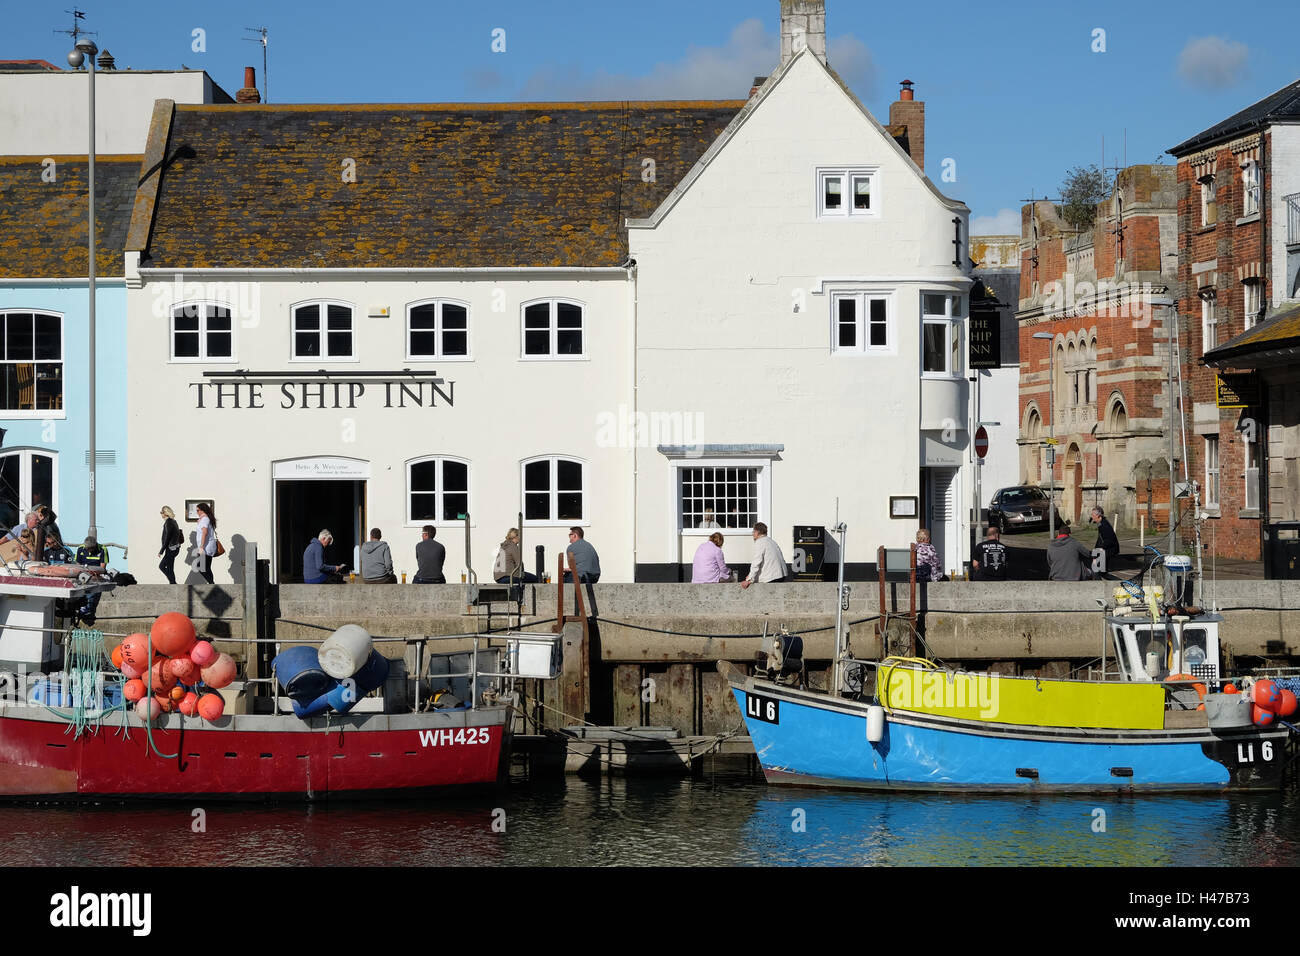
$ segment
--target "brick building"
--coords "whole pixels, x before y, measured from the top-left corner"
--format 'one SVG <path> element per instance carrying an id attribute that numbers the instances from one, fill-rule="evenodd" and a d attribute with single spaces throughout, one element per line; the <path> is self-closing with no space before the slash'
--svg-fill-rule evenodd
<path id="1" fill-rule="evenodd" d="M 1211 524 L 1205 535 L 1220 555 L 1253 559 L 1282 557 L 1288 546 L 1269 543 L 1295 539 L 1300 518 L 1300 374 L 1295 373 L 1300 264 L 1300 81 L 1295 82 L 1169 150 L 1178 160 L 1181 311 L 1187 324 L 1189 345 L 1184 360 L 1189 388 L 1189 461 Z M 1220 389 L 1220 376 L 1230 389 Z"/>
<path id="2" fill-rule="evenodd" d="M 1120 170 L 1108 198 L 1098 204 L 1092 228 L 1079 231 L 1067 224 L 1052 201 L 1040 201 L 1023 206 L 1018 320 L 1020 343 L 1020 480 L 1045 487 L 1054 479 L 1060 513 L 1067 521 L 1078 522 L 1095 503 L 1123 525 L 1168 528 L 1168 331 L 1176 277 L 1176 184 L 1174 167 L 1141 164 Z M 1050 435 L 1056 438 L 1055 465 L 1049 470 Z M 1034 336 L 1051 334 L 1051 342 Z"/>

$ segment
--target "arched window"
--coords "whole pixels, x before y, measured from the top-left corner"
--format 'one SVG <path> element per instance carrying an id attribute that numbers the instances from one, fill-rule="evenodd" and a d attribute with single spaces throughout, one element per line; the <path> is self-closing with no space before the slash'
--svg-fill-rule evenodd
<path id="1" fill-rule="evenodd" d="M 584 520 L 585 478 L 584 464 L 581 460 L 558 457 L 543 457 L 522 462 L 523 513 L 526 522 L 542 524 L 580 523 Z"/>
<path id="2" fill-rule="evenodd" d="M 413 360 L 452 358 L 467 358 L 469 354 L 468 303 L 448 300 L 425 300 L 407 305 L 407 358 Z"/>
<path id="3" fill-rule="evenodd" d="M 292 330 L 291 359 L 354 359 L 353 307 L 348 303 L 319 301 L 299 304 L 292 307 Z"/>
<path id="4" fill-rule="evenodd" d="M 430 456 L 406 462 L 407 478 L 407 525 L 414 525 L 435 521 L 455 521 L 463 515 L 469 513 L 469 461 L 457 458 Z"/>
<path id="5" fill-rule="evenodd" d="M 1031 407 L 1027 412 L 1023 434 L 1024 438 L 1030 440 L 1037 440 L 1040 436 L 1042 428 L 1042 420 L 1037 408 Z"/>
<path id="6" fill-rule="evenodd" d="M 555 299 L 537 302 L 525 303 L 522 310 L 523 321 L 522 344 L 523 357 L 529 359 L 579 359 L 585 357 L 584 306 L 578 302 Z"/>
<path id="7" fill-rule="evenodd" d="M 174 306 L 171 311 L 171 360 L 175 362 L 198 361 L 226 361 L 234 359 L 233 336 L 233 326 L 230 307 L 212 302 L 188 302 Z"/>

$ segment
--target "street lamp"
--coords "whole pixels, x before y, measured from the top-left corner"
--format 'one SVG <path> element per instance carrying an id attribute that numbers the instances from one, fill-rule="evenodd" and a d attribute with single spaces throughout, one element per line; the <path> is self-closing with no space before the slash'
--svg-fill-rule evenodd
<path id="1" fill-rule="evenodd" d="M 68 63 L 75 69 L 86 63 L 88 74 L 89 103 L 88 188 L 88 263 L 89 323 L 88 327 L 89 367 L 88 381 L 89 395 L 88 435 L 89 481 L 89 511 L 87 536 L 97 536 L 96 517 L 96 314 L 95 167 L 95 56 L 98 52 L 96 44 L 88 38 L 82 37 L 76 41 L 75 49 L 67 55 Z"/>
<path id="2" fill-rule="evenodd" d="M 1055 409 L 1054 404 L 1054 354 L 1052 350 L 1053 333 L 1045 332 L 1032 333 L 1032 338 L 1045 340 L 1049 342 L 1049 400 L 1050 410 L 1049 426 L 1050 430 L 1049 459 L 1049 537 L 1054 540 L 1055 532 L 1054 471 L 1056 446 L 1054 428 Z"/>

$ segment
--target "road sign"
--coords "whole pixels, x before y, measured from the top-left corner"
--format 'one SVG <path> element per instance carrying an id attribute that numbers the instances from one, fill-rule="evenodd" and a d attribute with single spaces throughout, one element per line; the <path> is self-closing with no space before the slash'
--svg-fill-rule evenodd
<path id="1" fill-rule="evenodd" d="M 977 457 L 982 460 L 986 457 L 989 447 L 989 443 L 987 431 L 982 425 L 976 431 L 974 442 L 974 450 Z"/>
<path id="2" fill-rule="evenodd" d="M 1059 444 L 1059 440 L 1052 438 L 1047 438 L 1042 440 L 1049 445 L 1055 445 Z"/>

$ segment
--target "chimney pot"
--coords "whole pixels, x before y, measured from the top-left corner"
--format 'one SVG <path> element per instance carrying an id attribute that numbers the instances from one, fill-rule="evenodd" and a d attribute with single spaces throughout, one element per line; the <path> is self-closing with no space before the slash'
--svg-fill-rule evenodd
<path id="1" fill-rule="evenodd" d="M 914 99 L 913 86 L 913 82 L 905 79 L 901 84 L 900 100 L 905 101 L 911 101 Z"/>
<path id="2" fill-rule="evenodd" d="M 244 82 L 244 87 L 237 92 L 235 98 L 237 103 L 252 104 L 261 102 L 260 94 L 256 87 L 255 80 L 255 67 L 245 67 Z"/>

